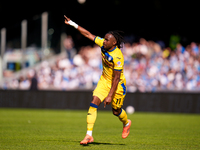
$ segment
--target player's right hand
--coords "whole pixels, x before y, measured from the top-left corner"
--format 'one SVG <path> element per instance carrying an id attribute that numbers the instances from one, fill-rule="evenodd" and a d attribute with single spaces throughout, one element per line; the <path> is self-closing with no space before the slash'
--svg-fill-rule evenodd
<path id="1" fill-rule="evenodd" d="M 112 97 L 111 96 L 107 96 L 104 101 L 104 107 L 105 109 L 106 105 L 109 105 L 111 103 L 112 99 Z"/>
<path id="2" fill-rule="evenodd" d="M 70 21 L 70 18 L 69 18 L 64 15 L 65 19 L 65 24 L 69 25 L 71 25 L 67 22 Z"/>

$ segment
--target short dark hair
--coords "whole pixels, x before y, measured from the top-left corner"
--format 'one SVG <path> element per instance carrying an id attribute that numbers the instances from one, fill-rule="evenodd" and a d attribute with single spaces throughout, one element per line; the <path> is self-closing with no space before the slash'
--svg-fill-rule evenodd
<path id="1" fill-rule="evenodd" d="M 119 33 L 125 33 L 123 31 L 115 30 L 113 31 L 109 31 L 108 34 L 112 34 L 115 38 L 117 42 L 117 44 L 116 44 L 118 48 L 122 48 L 122 45 L 120 44 L 125 43 L 124 39 L 122 35 Z"/>

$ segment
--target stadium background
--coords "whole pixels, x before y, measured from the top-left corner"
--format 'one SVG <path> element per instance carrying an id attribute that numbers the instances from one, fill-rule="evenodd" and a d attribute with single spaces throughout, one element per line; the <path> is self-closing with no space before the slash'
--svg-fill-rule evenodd
<path id="1" fill-rule="evenodd" d="M 91 31 L 92 33 L 96 33 L 98 35 L 107 31 L 115 29 L 119 29 L 123 30 L 127 34 L 134 34 L 146 38 L 153 40 L 158 40 L 156 39 L 164 40 L 168 44 L 169 40 L 169 36 L 175 32 L 181 35 L 181 37 L 186 37 L 188 41 L 184 44 L 189 44 L 190 41 L 198 42 L 198 37 L 199 33 L 198 26 L 198 6 L 196 1 L 187 1 L 183 2 L 168 0 L 161 1 L 161 0 L 140 1 L 136 1 L 132 2 L 127 0 L 109 0 L 111 1 L 102 0 L 98 2 L 90 0 L 87 0 L 84 4 L 80 4 L 75 0 L 68 0 L 68 1 L 52 3 L 51 2 L 45 3 L 39 3 L 33 2 L 31 3 L 18 1 L 14 2 L 10 5 L 9 1 L 1 2 L 0 7 L 0 11 L 1 21 L 0 28 L 5 27 L 9 29 L 20 24 L 23 19 L 28 19 L 30 26 L 33 20 L 44 11 L 48 11 L 51 15 L 52 23 L 48 25 L 50 26 L 54 25 L 58 33 L 61 30 L 67 30 L 63 22 L 63 14 L 66 14 L 78 22 L 83 26 Z M 11 39 L 14 37 L 18 36 L 19 31 L 15 31 L 11 33 L 7 40 Z M 70 32 L 76 33 L 74 29 Z"/>
<path id="2" fill-rule="evenodd" d="M 153 0 L 133 1 L 133 2 L 126 0 L 111 0 L 109 1 L 103 0 L 96 2 L 97 1 L 87 0 L 84 4 L 80 4 L 75 0 L 67 0 L 69 1 L 51 3 L 51 2 L 46 3 L 26 2 L 17 1 L 12 3 L 12 5 L 7 1 L 1 2 L 0 7 L 0 13 L 1 21 L 0 28 L 6 27 L 8 30 L 14 28 L 20 24 L 23 19 L 28 19 L 29 23 L 29 30 L 31 30 L 31 25 L 33 20 L 39 15 L 45 11 L 49 11 L 52 22 L 50 22 L 49 27 L 53 25 L 56 30 L 56 33 L 58 34 L 62 31 L 66 31 L 66 27 L 63 23 L 63 14 L 67 15 L 80 24 L 84 27 L 97 35 L 103 35 L 107 31 L 115 29 L 122 30 L 127 34 L 133 34 L 145 38 L 149 40 L 163 40 L 168 46 L 170 34 L 178 33 L 182 37 L 187 38 L 184 44 L 188 44 L 192 41 L 195 42 L 199 42 L 198 39 L 199 32 L 198 27 L 198 6 L 196 1 L 189 1 L 182 2 L 170 0 Z M 18 38 L 20 31 L 15 30 L 7 36 L 7 40 L 11 40 L 13 38 Z M 68 31 L 70 35 L 74 36 L 75 30 Z M 56 35 L 55 39 L 59 39 L 59 35 Z M 81 44 L 85 42 L 79 42 L 75 44 Z"/>
<path id="3" fill-rule="evenodd" d="M 168 1 L 155 0 L 147 1 L 135 1 L 133 2 L 129 1 L 113 0 L 107 1 L 103 0 L 98 2 L 87 0 L 83 5 L 74 0 L 69 0 L 64 2 L 45 3 L 27 2 L 23 2 L 17 1 L 12 3 L 12 5 L 6 1 L 0 3 L 0 13 L 1 21 L 0 28 L 6 28 L 6 34 L 7 50 L 20 49 L 21 25 L 21 21 L 26 19 L 28 23 L 27 48 L 33 44 L 37 47 L 41 47 L 41 14 L 44 12 L 48 12 L 48 29 L 53 29 L 53 34 L 47 38 L 51 42 L 50 47 L 55 54 L 59 54 L 61 51 L 60 37 L 63 32 L 72 36 L 77 51 L 80 51 L 82 46 L 92 45 L 93 43 L 87 39 L 82 37 L 75 29 L 65 26 L 63 16 L 65 14 L 71 18 L 76 22 L 96 35 L 104 36 L 107 31 L 116 29 L 125 31 L 125 35 L 135 42 L 139 42 L 140 38 L 144 38 L 147 40 L 152 40 L 156 42 L 163 41 L 166 47 L 169 47 L 170 35 L 179 35 L 181 44 L 185 47 L 192 42 L 199 43 L 198 14 L 198 7 L 197 2 L 193 1 L 188 2 Z M 196 99 L 198 100 L 192 103 L 195 107 L 195 110 L 199 110 L 199 100 L 197 92 L 196 94 L 191 96 L 197 96 L 197 98 L 191 98 L 191 100 Z M 11 99 L 1 90 L 1 99 Z M 12 107 L 12 105 L 8 105 L 2 102 L 2 107 Z M 195 112 L 192 108 L 190 112 Z M 179 92 L 180 96 L 182 94 L 180 90 Z M 33 93 L 30 92 L 30 98 Z M 133 35 L 134 39 L 131 39 Z M 177 99 L 181 101 L 181 98 Z M 152 109 L 151 111 L 156 111 Z"/>

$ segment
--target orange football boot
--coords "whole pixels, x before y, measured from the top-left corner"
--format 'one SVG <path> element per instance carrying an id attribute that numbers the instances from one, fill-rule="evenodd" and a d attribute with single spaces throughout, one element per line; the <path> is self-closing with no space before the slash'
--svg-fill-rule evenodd
<path id="1" fill-rule="evenodd" d="M 87 134 L 86 134 L 85 138 L 80 142 L 81 145 L 85 145 L 94 141 L 93 137 Z"/>
<path id="2" fill-rule="evenodd" d="M 131 120 L 128 119 L 129 125 L 127 127 L 123 127 L 122 138 L 124 139 L 129 135 L 130 131 L 131 124 Z"/>

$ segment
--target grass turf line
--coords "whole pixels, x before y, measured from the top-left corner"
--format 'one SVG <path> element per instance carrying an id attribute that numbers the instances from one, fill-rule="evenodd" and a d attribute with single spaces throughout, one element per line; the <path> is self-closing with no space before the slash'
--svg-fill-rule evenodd
<path id="1" fill-rule="evenodd" d="M 121 139 L 122 125 L 118 118 L 113 115 L 111 111 L 98 111 L 97 119 L 94 128 L 93 136 L 94 138 L 94 143 L 83 146 L 78 143 L 84 138 L 86 131 L 86 120 L 87 110 L 78 111 L 80 110 L 59 110 L 37 109 L 10 109 L 0 108 L 0 149 L 35 149 L 39 150 L 48 149 L 56 150 L 61 149 L 104 149 L 108 150 L 113 149 L 154 149 L 175 149 L 179 150 L 186 149 L 200 149 L 200 115 L 194 114 L 163 113 L 141 113 L 137 112 L 128 116 L 132 121 L 132 125 L 130 135 L 125 139 Z"/>

